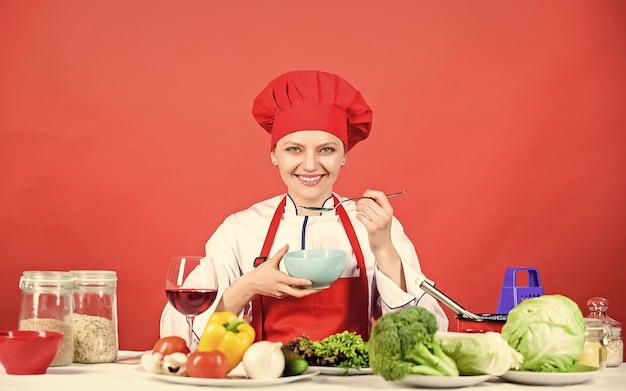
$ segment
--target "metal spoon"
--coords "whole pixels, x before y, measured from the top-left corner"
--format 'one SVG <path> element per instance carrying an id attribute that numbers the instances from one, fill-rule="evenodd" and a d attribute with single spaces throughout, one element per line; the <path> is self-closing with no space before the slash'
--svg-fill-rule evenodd
<path id="1" fill-rule="evenodd" d="M 372 197 L 355 197 L 339 201 L 337 204 L 332 207 L 323 207 L 301 206 L 297 206 L 300 208 L 318 212 L 322 212 L 335 210 L 339 205 L 340 204 L 347 201 L 352 201 L 366 198 L 373 199 Z M 405 190 L 398 192 L 394 193 L 386 194 L 386 197 L 392 197 L 403 194 L 407 192 L 407 190 Z"/>
<path id="2" fill-rule="evenodd" d="M 475 320 L 482 320 L 481 316 L 475 314 L 467 310 L 453 300 L 442 292 L 426 281 L 421 281 L 420 287 L 431 296 L 452 310 L 458 315 L 461 315 L 468 319 Z"/>

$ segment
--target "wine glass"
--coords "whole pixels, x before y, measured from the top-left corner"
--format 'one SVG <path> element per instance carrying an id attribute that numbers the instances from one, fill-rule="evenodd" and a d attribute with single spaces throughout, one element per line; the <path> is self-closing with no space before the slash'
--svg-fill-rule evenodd
<path id="1" fill-rule="evenodd" d="M 188 341 L 190 350 L 192 350 L 193 340 L 193 326 L 194 318 L 208 309 L 214 302 L 217 296 L 217 277 L 214 262 L 209 258 L 198 256 L 175 256 L 171 260 L 166 280 L 166 294 L 169 301 L 174 308 L 186 316 L 189 328 Z"/>

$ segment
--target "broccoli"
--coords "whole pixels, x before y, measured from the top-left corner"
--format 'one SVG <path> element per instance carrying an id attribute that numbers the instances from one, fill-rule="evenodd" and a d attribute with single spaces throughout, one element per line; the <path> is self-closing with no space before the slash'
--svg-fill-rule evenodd
<path id="1" fill-rule="evenodd" d="M 459 374 L 455 361 L 442 351 L 439 340 L 435 337 L 438 327 L 436 317 L 427 310 L 421 307 L 408 307 L 384 315 L 377 320 L 373 328 L 368 344 L 370 364 L 373 372 L 380 375 L 387 381 L 401 380 L 408 374 L 443 376 L 458 376 Z"/>

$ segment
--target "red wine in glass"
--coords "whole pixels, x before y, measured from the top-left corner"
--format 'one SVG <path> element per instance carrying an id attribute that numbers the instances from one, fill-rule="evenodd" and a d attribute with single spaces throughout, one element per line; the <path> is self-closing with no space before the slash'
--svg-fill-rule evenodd
<path id="1" fill-rule="evenodd" d="M 214 302 L 217 296 L 217 290 L 191 289 L 166 289 L 166 294 L 169 301 L 179 312 L 189 315 L 199 315 L 208 309 Z"/>
<path id="2" fill-rule="evenodd" d="M 208 309 L 216 300 L 218 288 L 217 283 L 217 277 L 214 264 L 211 258 L 196 256 L 177 256 L 172 258 L 166 280 L 166 285 L 165 289 L 168 300 L 175 309 L 186 316 L 188 325 L 188 338 L 187 342 L 190 350 L 194 350 L 194 342 L 193 323 L 195 317 Z"/>

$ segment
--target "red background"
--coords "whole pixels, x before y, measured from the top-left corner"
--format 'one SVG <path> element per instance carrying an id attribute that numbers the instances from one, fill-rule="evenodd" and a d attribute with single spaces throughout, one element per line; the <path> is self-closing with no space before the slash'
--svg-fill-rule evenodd
<path id="1" fill-rule="evenodd" d="M 626 143 L 626 1 L 329 1 L 301 2 L 272 0 L 262 1 L 0 1 L 0 8 L 0 329 L 17 326 L 20 293 L 17 282 L 23 270 L 113 269 L 118 272 L 120 346 L 125 349 L 149 349 L 158 336 L 158 321 L 165 298 L 163 285 L 166 267 L 172 255 L 203 254 L 205 240 L 229 213 L 284 191 L 269 158 L 269 138 L 251 117 L 252 98 L 276 75 L 294 69 L 319 69 L 340 74 L 358 88 L 375 112 L 372 135 L 353 150 L 336 190 L 345 195 L 359 195 L 367 188 L 410 192 L 392 201 L 396 212 L 416 246 L 425 273 L 456 301 L 475 312 L 495 312 L 506 267 L 537 266 L 545 293 L 560 293 L 573 298 L 587 315 L 586 299 L 599 294 L 611 300 L 610 315 L 626 323 L 625 275 L 621 269 L 626 249 L 626 158 L 624 154 Z"/>

